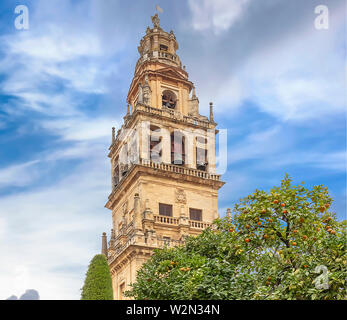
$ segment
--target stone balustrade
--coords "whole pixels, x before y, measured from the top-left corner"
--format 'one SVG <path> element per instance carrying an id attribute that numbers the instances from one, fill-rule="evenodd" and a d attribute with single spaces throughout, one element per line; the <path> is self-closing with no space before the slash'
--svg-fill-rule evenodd
<path id="1" fill-rule="evenodd" d="M 157 223 L 169 224 L 174 225 L 178 225 L 179 223 L 179 219 L 177 218 L 167 216 L 159 215 L 154 215 L 154 222 Z"/>
<path id="2" fill-rule="evenodd" d="M 220 181 L 221 175 L 215 174 L 211 174 L 207 172 L 200 170 L 172 164 L 166 163 L 159 163 L 144 159 L 141 159 L 138 164 L 135 162 L 128 165 L 128 170 L 126 174 L 122 177 L 117 185 L 113 185 L 113 189 L 111 195 L 110 193 L 109 199 L 115 193 L 125 178 L 130 172 L 133 167 L 137 165 L 142 165 L 142 166 L 169 172 L 172 172 L 196 177 L 206 179 L 217 181 Z"/>
<path id="3" fill-rule="evenodd" d="M 186 242 L 182 240 L 164 239 L 158 238 L 157 241 L 157 246 L 158 248 L 171 247 L 175 247 L 181 245 L 182 245 Z"/>
<path id="4" fill-rule="evenodd" d="M 207 172 L 195 169 L 177 165 L 165 163 L 159 163 L 153 162 L 149 160 L 143 159 L 141 159 L 140 164 L 143 166 L 150 167 L 155 169 L 159 169 L 164 171 L 168 171 L 177 173 L 184 174 L 201 178 L 214 180 L 219 181 L 220 179 L 220 175 L 216 174 L 211 174 Z"/>
<path id="5" fill-rule="evenodd" d="M 180 112 L 166 108 L 160 108 L 162 109 L 152 107 L 141 103 L 137 103 L 135 110 L 136 111 L 141 111 L 152 114 L 157 115 L 177 120 L 181 120 L 182 122 L 206 128 L 209 128 L 211 122 L 207 121 L 201 120 L 188 116 L 183 116 Z"/>
<path id="6" fill-rule="evenodd" d="M 201 222 L 202 221 L 189 220 L 189 224 L 191 228 L 204 229 L 205 229 L 212 226 L 212 224 L 211 223 Z"/>
<path id="7" fill-rule="evenodd" d="M 120 242 L 121 234 L 119 234 L 116 238 L 111 240 L 109 243 L 109 245 L 112 241 L 113 245 L 109 249 L 108 264 L 112 263 L 116 258 L 119 255 L 130 246 L 137 243 L 136 239 L 138 238 L 133 234 L 129 236 L 126 242 L 122 243 Z M 155 237 L 151 242 L 150 246 L 153 247 L 162 248 L 166 246 L 169 247 L 174 247 L 180 245 L 182 245 L 186 242 L 183 240 L 178 240 Z M 165 216 L 159 215 L 153 215 L 155 223 L 166 225 L 179 225 L 179 218 Z M 189 224 L 190 228 L 203 230 L 213 225 L 210 223 L 199 221 L 189 220 Z M 130 227 L 133 228 L 133 223 L 126 228 L 128 231 Z M 144 240 L 147 246 L 148 245 L 146 237 Z"/>

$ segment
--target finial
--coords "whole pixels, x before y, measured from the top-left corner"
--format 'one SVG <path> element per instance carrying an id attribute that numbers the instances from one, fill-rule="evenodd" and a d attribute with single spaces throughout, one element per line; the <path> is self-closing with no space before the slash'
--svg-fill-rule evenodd
<path id="1" fill-rule="evenodd" d="M 227 208 L 227 216 L 230 220 L 231 216 L 231 209 L 229 208 Z"/>
<path id="2" fill-rule="evenodd" d="M 213 115 L 213 102 L 210 102 L 210 122 L 214 122 Z"/>
<path id="3" fill-rule="evenodd" d="M 125 115 L 129 116 L 130 114 L 130 108 L 128 103 L 127 106 L 127 114 Z"/>
<path id="4" fill-rule="evenodd" d="M 107 258 L 107 237 L 105 232 L 103 232 L 102 237 L 102 247 L 101 254 L 104 254 Z"/>
<path id="5" fill-rule="evenodd" d="M 112 145 L 115 141 L 115 127 L 112 127 Z"/>

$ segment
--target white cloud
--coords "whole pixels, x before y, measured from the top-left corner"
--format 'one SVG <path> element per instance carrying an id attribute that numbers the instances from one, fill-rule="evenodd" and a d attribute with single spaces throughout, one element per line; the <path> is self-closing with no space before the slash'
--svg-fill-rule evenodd
<path id="1" fill-rule="evenodd" d="M 280 126 L 276 126 L 269 129 L 262 131 L 253 132 L 248 135 L 242 140 L 238 143 L 229 148 L 228 158 L 229 160 L 229 164 L 233 164 L 239 161 L 262 158 L 266 156 L 276 153 L 286 147 L 290 142 L 289 140 L 282 140 L 283 137 L 281 133 Z"/>
<path id="2" fill-rule="evenodd" d="M 114 127 L 119 128 L 119 122 L 109 118 L 95 118 L 91 119 L 81 116 L 83 117 L 78 117 L 66 119 L 61 119 L 49 121 L 43 121 L 41 124 L 42 127 L 60 136 L 62 140 L 69 141 L 85 141 L 92 140 L 109 137 L 109 141 L 111 141 L 111 128 Z M 107 139 L 104 139 L 105 142 Z"/>
<path id="3" fill-rule="evenodd" d="M 10 187 L 14 187 L 12 186 L 19 187 L 24 186 L 30 184 L 33 180 L 37 178 L 39 174 L 37 168 L 34 167 L 40 161 L 36 160 L 35 161 L 31 161 L 21 164 L 16 165 L 12 165 L 8 167 L 0 169 L 0 188 L 5 187 L 3 186 Z"/>
<path id="4" fill-rule="evenodd" d="M 275 167 L 276 166 L 299 165 L 300 166 L 312 167 L 322 169 L 329 171 L 335 171 L 345 173 L 346 171 L 346 151 L 317 152 L 297 151 L 295 152 L 291 152 L 284 157 L 279 157 L 274 163 Z"/>
<path id="5" fill-rule="evenodd" d="M 288 121 L 299 122 L 316 119 L 320 120 L 333 116 L 345 115 L 346 96 L 345 59 L 343 52 L 343 34 L 345 17 L 339 9 L 330 11 L 330 18 L 334 23 L 329 30 L 321 31 L 314 29 L 312 20 L 308 17 L 304 20 L 299 20 L 297 24 L 288 22 L 280 26 L 282 33 L 277 34 L 264 27 L 264 31 L 258 33 L 254 31 L 254 24 L 250 29 L 254 33 L 265 37 L 264 42 L 257 40 L 253 34 L 249 34 L 250 39 L 243 40 L 242 36 L 247 37 L 249 31 L 245 23 L 240 26 L 240 35 L 231 31 L 224 37 L 215 37 L 211 39 L 213 48 L 207 49 L 203 46 L 206 42 L 201 46 L 202 56 L 206 59 L 204 71 L 200 71 L 200 62 L 193 73 L 200 75 L 197 90 L 201 104 L 201 110 L 208 111 L 208 101 L 214 99 L 216 106 L 215 111 L 217 116 L 222 115 L 228 117 L 233 116 L 238 109 L 251 102 L 262 111 L 267 113 L 282 121 Z M 210 15 L 214 15 L 213 6 L 222 6 L 223 2 L 203 2 L 199 7 L 198 2 L 191 1 L 193 20 L 200 16 L 201 25 L 197 24 L 196 29 L 213 28 Z M 255 12 L 261 15 L 260 4 L 257 8 L 255 2 L 249 2 L 249 6 L 254 5 L 253 18 L 257 19 L 253 24 L 259 23 L 259 29 L 266 19 L 255 16 Z M 232 48 L 239 45 L 232 37 L 229 44 L 226 40 L 234 35 L 240 42 L 240 47 L 245 48 L 245 52 L 241 53 L 238 47 L 234 56 Z M 269 25 L 276 25 L 276 19 L 269 21 Z M 273 10 L 272 6 L 268 3 L 266 10 Z M 251 21 L 251 13 L 246 20 Z M 227 4 L 224 9 L 228 11 Z"/>
<path id="6" fill-rule="evenodd" d="M 0 64 L 0 72 L 6 75 L 2 83 L 0 93 L 19 98 L 3 108 L 11 115 L 20 110 L 30 109 L 48 115 L 63 115 L 68 116 L 78 114 L 82 107 L 76 96 L 81 94 L 104 94 L 111 91 L 112 85 L 111 78 L 119 72 L 119 62 L 116 62 L 115 55 L 121 51 L 116 41 L 105 51 L 105 44 L 100 37 L 99 30 L 95 26 L 101 22 L 93 14 L 88 19 L 85 15 L 91 5 L 91 1 L 77 4 L 62 0 L 63 1 L 51 1 L 49 6 L 43 1 L 39 1 L 30 12 L 31 18 L 35 22 L 28 32 L 16 32 L 1 36 L 0 41 L 0 49 L 3 54 Z M 113 36 L 117 37 L 117 33 L 113 32 Z"/>
<path id="7" fill-rule="evenodd" d="M 111 227 L 111 215 L 103 206 L 110 191 L 108 172 L 104 159 L 100 161 L 94 158 L 90 158 L 71 175 L 49 187 L 34 191 L 30 191 L 7 196 L 0 198 L 1 217 L 0 224 L 0 250 L 6 258 L 0 266 L 0 297 L 4 299 L 13 294 L 19 295 L 28 288 L 34 288 L 38 290 L 42 299 L 79 299 L 79 289 L 83 286 L 84 275 L 89 262 L 93 255 L 99 252 L 99 241 L 102 231 L 108 231 Z"/>
<path id="8" fill-rule="evenodd" d="M 283 129 L 283 126 L 277 125 L 274 127 L 260 131 L 252 132 L 236 144 L 229 148 L 228 158 L 229 164 L 235 166 L 236 163 L 242 161 L 257 160 L 257 164 L 252 166 L 263 169 L 268 168 L 281 168 L 286 171 L 290 166 L 298 166 L 306 168 L 320 168 L 328 171 L 345 172 L 346 168 L 346 154 L 345 150 L 327 150 L 323 148 L 318 152 L 319 148 L 310 150 L 306 147 L 305 151 L 295 147 L 301 137 L 286 134 L 286 130 Z"/>
<path id="9" fill-rule="evenodd" d="M 192 13 L 192 25 L 194 29 L 201 31 L 211 28 L 214 32 L 218 34 L 222 31 L 229 29 L 242 15 L 248 4 L 251 0 L 217 0 L 213 1 L 207 0 L 189 0 L 189 6 Z"/>
<path id="10" fill-rule="evenodd" d="M 344 65 L 343 57 L 338 54 L 335 35 L 327 34 L 321 34 L 315 30 L 285 41 L 274 47 L 260 51 L 250 59 L 242 72 L 242 83 L 248 88 L 249 98 L 259 105 L 261 109 L 283 120 L 302 121 L 337 114 L 343 114 L 345 110 L 345 85 L 344 72 L 340 67 Z"/>
<path id="11" fill-rule="evenodd" d="M 99 56 L 103 53 L 98 40 L 95 34 L 86 34 L 82 33 L 78 35 L 68 33 L 62 28 L 50 26 L 46 27 L 43 34 L 27 33 L 17 33 L 15 38 L 8 39 L 7 43 L 8 49 L 13 55 L 23 55 L 31 58 L 38 59 L 43 62 L 49 62 L 53 61 L 59 63 L 73 60 L 73 59 L 85 56 Z"/>

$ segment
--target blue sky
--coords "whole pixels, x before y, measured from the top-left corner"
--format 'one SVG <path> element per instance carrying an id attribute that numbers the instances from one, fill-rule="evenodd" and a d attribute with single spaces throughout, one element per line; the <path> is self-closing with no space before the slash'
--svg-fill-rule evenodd
<path id="1" fill-rule="evenodd" d="M 88 263 L 93 255 L 100 251 L 101 233 L 111 228 L 111 214 L 104 207 L 111 186 L 110 167 L 107 156 L 112 126 L 119 126 L 126 109 L 125 99 L 138 57 L 137 46 L 158 4 L 165 11 L 160 15 L 162 27 L 168 31 L 173 29 L 180 46 L 178 53 L 197 89 L 201 113 L 207 115 L 209 100 L 215 104 L 215 117 L 220 129 L 228 129 L 228 168 L 222 179 L 228 183 L 220 191 L 219 207 L 221 216 L 240 199 L 256 189 L 266 189 L 279 184 L 285 173 L 291 175 L 295 182 L 305 181 L 307 186 L 322 184 L 328 187 L 335 201 L 333 207 L 340 219 L 346 219 L 346 93 L 345 72 L 346 34 L 345 1 L 281 0 L 222 0 L 130 1 L 68 0 L 5 1 L 0 4 L 0 247 L 3 259 L 0 268 L 0 300 L 14 294 L 19 295 L 29 288 L 38 290 L 42 299 L 78 299 Z M 14 9 L 19 3 L 29 7 L 30 30 L 17 31 L 14 26 Z M 325 3 L 329 9 L 329 30 L 318 30 L 314 28 L 315 6 Z"/>

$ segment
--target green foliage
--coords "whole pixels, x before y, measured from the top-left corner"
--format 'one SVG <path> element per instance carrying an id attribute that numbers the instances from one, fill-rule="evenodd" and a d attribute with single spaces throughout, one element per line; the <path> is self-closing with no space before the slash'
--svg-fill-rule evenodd
<path id="1" fill-rule="evenodd" d="M 346 243 L 345 239 L 346 222 L 337 222 L 335 213 L 330 210 L 332 200 L 324 186 L 316 186 L 311 190 L 305 188 L 304 184 L 293 186 L 287 174 L 279 187 L 274 187 L 268 192 L 257 190 L 234 206 L 233 219 L 227 217 L 216 220 L 212 229 L 208 229 L 198 236 L 189 238 L 184 246 L 159 250 L 138 271 L 137 280 L 125 295 L 139 299 L 310 299 L 346 299 L 345 285 L 347 274 Z M 320 274 L 315 272 L 317 266 L 326 266 L 329 289 L 316 287 Z"/>
<path id="2" fill-rule="evenodd" d="M 92 259 L 89 265 L 88 270 L 86 274 L 86 278 L 82 289 L 81 300 L 113 300 L 113 295 L 112 282 L 108 264 L 105 255 L 99 254 Z"/>

